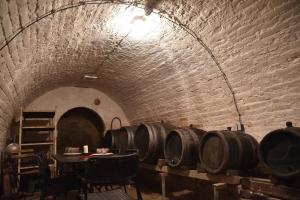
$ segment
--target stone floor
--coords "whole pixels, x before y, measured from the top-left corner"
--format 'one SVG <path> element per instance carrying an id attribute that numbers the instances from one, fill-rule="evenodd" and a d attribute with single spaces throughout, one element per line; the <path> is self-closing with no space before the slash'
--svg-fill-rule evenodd
<path id="1" fill-rule="evenodd" d="M 185 178 L 177 176 L 170 176 L 166 177 L 166 190 L 167 198 L 163 199 L 161 193 L 161 182 L 159 174 L 155 173 L 147 172 L 143 172 L 140 178 L 140 183 L 142 194 L 143 200 L 212 200 L 213 200 L 211 183 L 205 182 L 201 182 L 198 180 Z M 238 198 L 233 197 L 232 192 L 222 194 L 222 200 L 234 200 Z M 136 196 L 136 192 L 134 187 L 128 187 L 127 191 L 134 199 Z M 68 193 L 68 200 L 76 200 L 76 191 Z M 35 193 L 33 197 L 25 198 L 28 200 L 39 200 L 39 193 Z M 64 200 L 63 194 L 61 197 L 57 198 L 57 200 Z M 12 198 L 8 198 L 6 199 L 12 200 Z M 49 197 L 48 199 L 54 199 Z M 19 198 L 13 198 L 16 199 L 21 199 Z"/>
<path id="2" fill-rule="evenodd" d="M 199 200 L 199 194 L 196 193 L 190 190 L 185 189 L 180 191 L 170 192 L 167 194 L 167 198 L 163 198 L 160 192 L 155 190 L 154 191 L 149 188 L 142 187 L 141 190 L 142 190 L 142 194 L 143 200 L 195 200 Z M 19 200 L 17 199 L 35 200 L 39 200 L 40 194 L 38 193 L 34 193 L 34 195 L 29 197 L 23 198 L 5 198 L 8 200 L 8 199 L 12 200 L 14 199 Z M 130 196 L 131 196 L 136 199 L 136 192 L 134 187 L 128 187 L 127 190 Z M 77 200 L 76 195 L 77 191 L 73 191 L 68 193 L 68 200 Z M 61 195 L 61 196 L 56 199 L 58 200 L 64 200 L 64 195 Z M 47 199 L 53 199 L 55 198 L 49 197 Z M 203 199 L 205 198 L 200 198 Z"/>

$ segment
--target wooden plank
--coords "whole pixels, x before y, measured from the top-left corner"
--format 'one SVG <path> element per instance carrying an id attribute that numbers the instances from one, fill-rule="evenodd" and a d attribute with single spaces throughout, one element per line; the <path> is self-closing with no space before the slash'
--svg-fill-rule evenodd
<path id="1" fill-rule="evenodd" d="M 20 156 L 18 155 L 13 155 L 10 157 L 15 158 L 25 158 L 32 157 L 36 154 L 32 153 L 28 153 L 26 154 L 21 154 Z"/>
<path id="2" fill-rule="evenodd" d="M 40 167 L 37 165 L 30 165 L 26 166 L 21 166 L 20 169 L 23 170 L 30 169 L 34 169 Z M 49 167 L 54 167 L 54 164 L 49 164 Z"/>
<path id="3" fill-rule="evenodd" d="M 167 166 L 164 166 L 160 167 L 156 165 L 153 165 L 142 163 L 140 164 L 141 168 L 155 171 L 160 172 L 164 172 L 170 174 L 182 176 L 192 178 L 209 181 L 214 182 L 219 182 L 226 183 L 231 185 L 235 185 L 240 184 L 240 181 L 241 177 L 235 175 L 217 174 L 211 174 L 199 172 L 196 170 L 184 170 L 175 168 L 171 168 Z"/>
<path id="4" fill-rule="evenodd" d="M 52 145 L 53 143 L 53 141 L 48 141 L 50 142 L 40 142 L 28 143 L 24 143 L 20 145 L 22 146 L 29 146 L 44 145 Z"/>
<path id="5" fill-rule="evenodd" d="M 33 153 L 34 151 L 34 149 L 22 149 L 21 152 L 21 154 L 26 153 Z M 12 153 L 12 155 L 18 155 L 18 152 L 14 152 L 16 153 Z"/>
<path id="6" fill-rule="evenodd" d="M 37 165 L 31 165 L 29 166 L 21 166 L 20 168 L 21 170 L 28 169 L 32 169 L 40 167 Z"/>
<path id="7" fill-rule="evenodd" d="M 56 128 L 53 126 L 26 126 L 26 127 L 24 126 L 22 127 L 23 131 L 52 131 Z"/>
<path id="8" fill-rule="evenodd" d="M 33 174 L 37 173 L 40 171 L 38 169 L 34 169 L 32 170 L 28 170 L 20 172 L 20 175 Z"/>
<path id="9" fill-rule="evenodd" d="M 242 188 L 248 190 L 261 193 L 277 198 L 281 198 L 291 200 L 299 200 L 300 198 L 300 189 L 288 187 L 289 186 L 280 185 L 276 185 L 272 183 L 271 183 L 269 179 L 246 178 L 245 178 L 244 177 L 241 181 Z"/>
<path id="10" fill-rule="evenodd" d="M 55 111 L 23 111 L 23 117 L 26 118 L 53 118 L 55 114 Z"/>
<path id="11" fill-rule="evenodd" d="M 22 153 L 23 149 L 22 148 L 22 139 L 23 131 L 22 129 L 24 117 L 23 119 L 23 108 L 21 107 L 20 113 L 20 117 L 19 121 L 20 119 L 19 134 L 19 141 L 18 139 L 19 147 L 18 156 L 20 157 Z M 19 174 L 21 171 L 20 166 L 21 168 L 21 159 L 18 159 L 17 172 Z M 18 175 L 18 184 L 20 183 L 20 175 Z M 19 188 L 19 185 L 18 186 Z"/>

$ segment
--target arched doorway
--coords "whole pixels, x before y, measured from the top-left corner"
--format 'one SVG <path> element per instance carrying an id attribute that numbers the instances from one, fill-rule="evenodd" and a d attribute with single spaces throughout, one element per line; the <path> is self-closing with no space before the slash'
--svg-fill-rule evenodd
<path id="1" fill-rule="evenodd" d="M 89 145 L 89 151 L 95 151 L 97 147 L 99 147 L 101 141 L 103 137 L 104 128 L 104 124 L 102 118 L 94 111 L 90 109 L 82 107 L 78 107 L 72 109 L 68 111 L 62 116 L 58 122 L 57 127 L 58 132 L 57 139 L 57 153 L 63 153 L 66 147 L 81 147 L 84 145 Z"/>

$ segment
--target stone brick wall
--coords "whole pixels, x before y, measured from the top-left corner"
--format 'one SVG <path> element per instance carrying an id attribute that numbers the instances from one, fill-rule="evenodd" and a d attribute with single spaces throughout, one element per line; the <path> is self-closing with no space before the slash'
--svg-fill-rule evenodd
<path id="1" fill-rule="evenodd" d="M 192 123 L 207 130 L 224 128 L 237 123 L 238 119 L 231 93 L 220 71 L 208 52 L 189 34 L 180 26 L 161 17 L 161 25 L 157 27 L 162 34 L 156 39 L 138 41 L 125 38 L 116 49 L 116 44 L 123 38 L 107 27 L 112 17 L 118 14 L 120 10 L 125 9 L 124 5 L 106 4 L 104 5 L 84 5 L 50 15 L 27 28 L 0 51 L 0 150 L 6 136 L 7 128 L 12 118 L 21 106 L 25 106 L 40 95 L 54 88 L 65 86 L 75 86 L 95 88 L 107 94 L 121 106 L 131 122 L 168 120 L 175 124 Z M 178 20 L 196 34 L 208 46 L 225 73 L 234 91 L 246 131 L 260 140 L 268 131 L 284 126 L 285 121 L 290 120 L 300 127 L 300 110 L 300 4 L 299 0 L 276 1 L 272 0 L 238 0 L 234 1 L 224 0 L 216 1 L 200 0 L 162 0 L 156 8 L 170 14 L 172 20 Z M 55 0 L 51 1 L 39 0 L 0 0 L 0 43 L 6 40 L 21 27 L 50 11 L 66 4 L 74 4 L 79 1 Z M 99 80 L 92 82 L 83 80 L 82 75 L 96 70 Z"/>

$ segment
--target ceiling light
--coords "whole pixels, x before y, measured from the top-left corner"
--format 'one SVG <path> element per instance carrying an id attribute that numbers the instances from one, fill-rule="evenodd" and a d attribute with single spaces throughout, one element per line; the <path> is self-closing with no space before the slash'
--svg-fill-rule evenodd
<path id="1" fill-rule="evenodd" d="M 160 34 L 161 27 L 160 19 L 159 15 L 153 13 L 150 15 L 146 16 L 145 14 L 145 10 L 138 8 L 132 7 L 128 7 L 130 8 L 124 8 L 120 9 L 118 13 L 109 21 L 109 28 L 114 32 L 121 35 L 128 35 L 128 38 L 132 40 L 147 40 L 152 39 L 159 38 Z"/>
<path id="2" fill-rule="evenodd" d="M 158 0 L 144 0 L 145 7 L 144 8 L 145 12 L 145 16 L 146 14 L 147 16 L 151 14 L 153 11 L 153 9 L 158 2 Z"/>
<path id="3" fill-rule="evenodd" d="M 94 80 L 98 79 L 98 76 L 97 75 L 89 74 L 85 74 L 83 77 L 83 79 L 90 80 Z"/>

